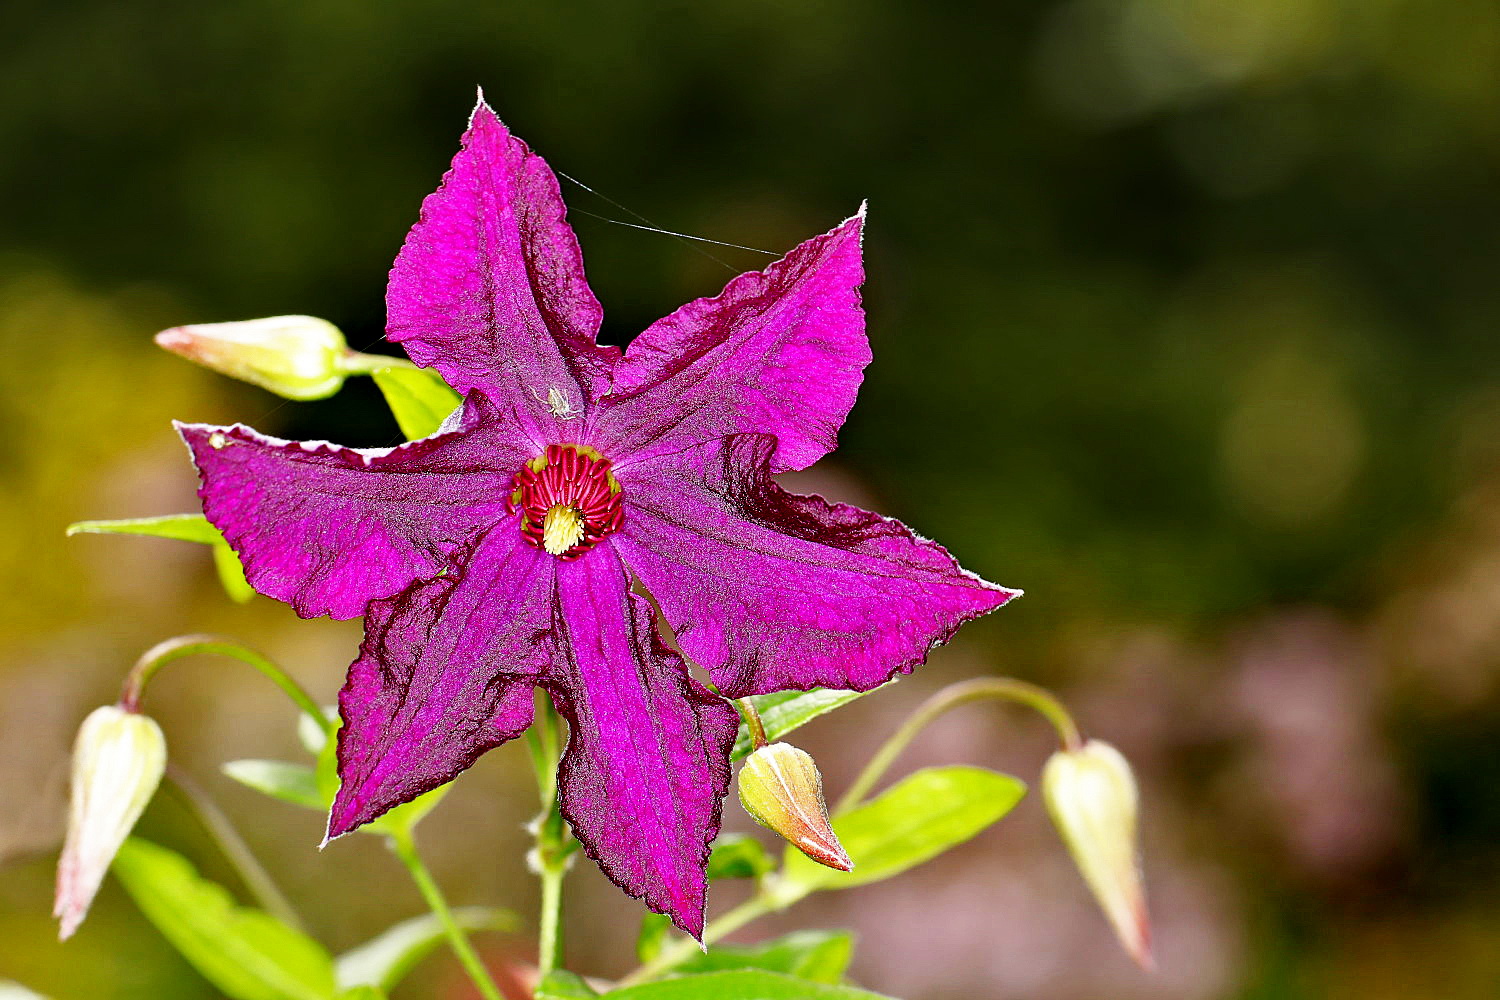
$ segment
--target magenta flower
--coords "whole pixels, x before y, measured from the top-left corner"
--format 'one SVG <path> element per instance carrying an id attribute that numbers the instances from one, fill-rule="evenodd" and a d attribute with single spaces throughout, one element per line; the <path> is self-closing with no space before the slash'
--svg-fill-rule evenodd
<path id="1" fill-rule="evenodd" d="M 464 404 L 438 434 L 388 451 L 273 440 L 243 426 L 179 425 L 201 475 L 204 511 L 242 557 L 250 583 L 305 616 L 366 617 L 364 641 L 340 697 L 339 789 L 328 827 L 336 837 L 453 778 L 486 751 L 520 735 L 533 720 L 533 687 L 542 686 L 571 727 L 559 773 L 560 807 L 584 849 L 616 884 L 696 937 L 703 927 L 706 859 L 728 783 L 737 712 L 725 698 L 812 687 L 870 689 L 919 663 L 965 621 L 997 608 L 1016 594 L 963 571 L 942 547 L 877 514 L 783 491 L 772 476 L 809 465 L 832 449 L 870 358 L 859 299 L 863 212 L 766 268 L 734 278 L 718 297 L 691 302 L 641 333 L 625 352 L 594 341 L 602 320 L 552 172 L 481 103 L 441 188 L 429 197 L 390 274 L 388 337 L 464 395 Z M 708 669 L 718 694 L 696 682 L 661 636 L 646 592 L 688 656 Z"/>

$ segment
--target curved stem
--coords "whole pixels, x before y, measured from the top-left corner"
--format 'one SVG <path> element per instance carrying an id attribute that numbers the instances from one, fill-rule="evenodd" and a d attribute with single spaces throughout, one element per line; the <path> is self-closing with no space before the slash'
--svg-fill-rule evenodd
<path id="1" fill-rule="evenodd" d="M 920 705 L 897 731 L 890 736 L 871 759 L 833 809 L 836 816 L 858 805 L 899 755 L 925 727 L 947 712 L 962 705 L 981 700 L 1005 700 L 1028 706 L 1046 717 L 1056 730 L 1064 748 L 1071 751 L 1082 746 L 1082 738 L 1075 722 L 1060 701 L 1048 691 L 1034 684 L 1011 678 L 979 678 L 949 686 L 937 692 Z"/>
<path id="2" fill-rule="evenodd" d="M 734 702 L 745 722 L 751 738 L 753 750 L 758 750 L 766 746 L 768 741 L 762 718 L 750 698 L 743 698 Z"/>
<path id="3" fill-rule="evenodd" d="M 440 889 L 418 854 L 411 830 L 399 829 L 390 834 L 389 841 L 392 850 L 408 870 L 431 911 L 438 917 L 454 953 L 485 1000 L 504 1000 L 501 993 L 476 952 L 463 929 L 456 920 Z"/>
<path id="4" fill-rule="evenodd" d="M 295 929 L 303 930 L 304 926 L 298 914 L 250 849 L 228 818 L 207 793 L 181 769 L 169 762 L 166 768 L 170 786 L 204 829 L 261 907 L 283 923 Z"/>
<path id="5" fill-rule="evenodd" d="M 125 678 L 120 698 L 121 708 L 138 713 L 145 687 L 156 673 L 168 663 L 191 655 L 204 654 L 218 655 L 235 659 L 256 669 L 280 688 L 301 710 L 319 723 L 331 739 L 337 729 L 327 718 L 318 703 L 282 668 L 265 656 L 228 638 L 198 634 L 177 637 L 163 641 L 150 649 L 139 658 Z"/>
<path id="6" fill-rule="evenodd" d="M 702 937 L 702 945 L 706 947 L 751 922 L 777 909 L 766 895 L 757 895 L 728 911 L 705 927 Z M 660 954 L 618 981 L 617 987 L 625 987 L 648 981 L 671 969 L 700 951 L 699 943 L 686 937 L 676 939 L 663 948 Z"/>

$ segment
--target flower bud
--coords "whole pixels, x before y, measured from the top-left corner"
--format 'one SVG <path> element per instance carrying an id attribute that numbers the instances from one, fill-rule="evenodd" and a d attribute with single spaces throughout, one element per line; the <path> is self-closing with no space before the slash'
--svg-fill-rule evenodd
<path id="1" fill-rule="evenodd" d="M 183 326 L 163 331 L 155 337 L 157 345 L 222 374 L 252 383 L 291 400 L 310 400 L 325 398 L 338 392 L 349 371 L 343 362 L 351 355 L 342 332 L 328 321 L 308 316 L 282 316 L 245 321 Z"/>
<path id="2" fill-rule="evenodd" d="M 1116 748 L 1100 740 L 1089 740 L 1079 749 L 1057 751 L 1046 764 L 1042 778 L 1044 796 L 1049 813 L 1082 874 L 1126 950 L 1140 966 L 1151 969 L 1150 929 L 1139 865 L 1136 831 L 1138 794 L 1129 764 Z"/>
<path id="3" fill-rule="evenodd" d="M 852 870 L 853 864 L 832 830 L 823 796 L 820 772 L 809 754 L 786 743 L 777 743 L 759 748 L 748 757 L 739 774 L 738 790 L 741 803 L 752 818 L 781 836 L 817 863 L 843 871 Z"/>
<path id="4" fill-rule="evenodd" d="M 165 738 L 155 720 L 113 705 L 97 708 L 84 721 L 75 740 L 72 764 L 71 801 L 66 841 L 59 862 L 54 914 L 60 921 L 60 939 L 68 939 L 82 921 L 114 857 L 157 788 L 166 766 Z"/>

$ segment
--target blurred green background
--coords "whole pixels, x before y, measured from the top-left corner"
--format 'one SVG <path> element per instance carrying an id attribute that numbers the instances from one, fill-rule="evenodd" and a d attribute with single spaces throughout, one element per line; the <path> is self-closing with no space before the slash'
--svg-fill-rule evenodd
<path id="1" fill-rule="evenodd" d="M 226 631 L 268 649 L 330 700 L 358 639 L 353 623 L 300 623 L 281 605 L 226 603 L 202 548 L 146 539 L 61 537 L 69 520 L 192 510 L 193 479 L 169 419 L 244 420 L 272 433 L 388 445 L 397 433 L 367 382 L 321 404 L 286 404 L 157 352 L 149 335 L 170 325 L 297 312 L 333 319 L 358 347 L 378 340 L 389 261 L 454 149 L 478 83 L 507 122 L 559 168 L 665 228 L 781 252 L 870 202 L 868 309 L 876 357 L 838 453 L 795 484 L 865 501 L 942 540 L 975 571 L 1028 592 L 898 686 L 803 731 L 835 791 L 903 711 L 942 681 L 1000 671 L 1058 686 L 1091 732 L 1116 742 L 1138 764 L 1161 972 L 1147 978 L 1121 956 L 1033 800 L 964 849 L 905 879 L 811 902 L 782 922 L 858 928 L 857 980 L 906 998 L 1493 998 L 1500 974 L 1500 395 L 1500 7 L 1457 0 L 1080 0 L 982 5 L 859 0 L 663 3 L 8 2 L 0 13 L 0 575 L 0 976 L 66 998 L 213 997 L 110 885 L 76 940 L 59 947 L 48 914 L 71 732 L 145 646 L 179 631 Z M 377 842 L 343 842 L 320 855 L 318 818 L 259 800 L 216 774 L 223 759 L 294 754 L 290 711 L 265 684 L 235 665 L 204 661 L 165 673 L 149 699 L 180 763 L 210 788 L 331 945 L 348 947 L 421 905 Z M 519 748 L 486 757 L 423 829 L 455 900 L 535 908 L 521 827 L 534 808 Z M 730 271 L 688 244 L 595 218 L 632 219 L 622 208 L 564 183 L 611 338 L 619 343 L 687 298 L 716 292 Z M 905 761 L 974 760 L 1034 778 L 1048 748 L 1037 720 L 977 708 L 949 717 Z M 572 965 L 602 975 L 626 970 L 638 909 L 583 864 L 569 880 Z M 235 884 L 180 806 L 162 795 L 142 828 Z M 404 997 L 466 996 L 446 959 L 432 959 Z M 528 958 L 521 936 L 485 941 L 495 964 Z M 711 246 L 735 271 L 770 258 Z"/>

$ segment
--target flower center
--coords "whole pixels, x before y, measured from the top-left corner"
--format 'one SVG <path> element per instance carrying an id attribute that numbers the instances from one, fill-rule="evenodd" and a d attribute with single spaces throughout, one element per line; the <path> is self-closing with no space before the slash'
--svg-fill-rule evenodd
<path id="1" fill-rule="evenodd" d="M 520 531 L 532 544 L 567 562 L 577 558 L 620 527 L 623 519 L 621 487 L 610 471 L 611 462 L 590 447 L 577 445 L 549 445 L 545 453 L 529 461 L 515 476 L 515 490 L 511 497 L 511 507 L 522 512 Z"/>

